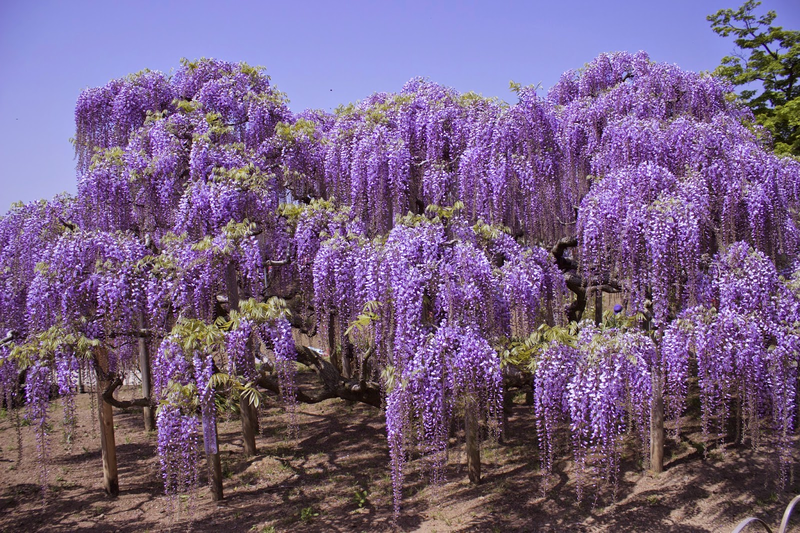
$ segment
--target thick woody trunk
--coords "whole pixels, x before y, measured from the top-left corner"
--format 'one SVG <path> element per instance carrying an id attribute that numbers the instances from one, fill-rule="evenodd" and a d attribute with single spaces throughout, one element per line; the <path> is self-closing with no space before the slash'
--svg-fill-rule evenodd
<path id="1" fill-rule="evenodd" d="M 109 375 L 109 369 L 107 352 L 103 348 L 97 352 L 97 376 L 98 414 L 101 442 L 101 452 L 103 467 L 103 480 L 104 488 L 107 494 L 114 497 L 118 496 L 119 492 L 118 474 L 115 441 L 113 414 L 113 407 L 103 399 L 103 392 L 110 386 Z"/>
<path id="2" fill-rule="evenodd" d="M 259 430 L 258 425 L 258 415 L 257 411 L 244 397 L 240 397 L 239 404 L 240 415 L 242 426 L 243 447 L 245 456 L 255 456 L 257 452 L 255 437 Z M 237 274 L 234 262 L 229 262 L 227 266 L 226 275 L 226 285 L 228 296 L 229 305 L 231 310 L 239 310 L 239 298 Z"/>

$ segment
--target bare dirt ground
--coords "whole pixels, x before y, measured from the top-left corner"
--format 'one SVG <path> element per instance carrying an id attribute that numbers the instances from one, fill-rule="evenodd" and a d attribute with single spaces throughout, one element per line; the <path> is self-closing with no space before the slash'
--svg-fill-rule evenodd
<path id="1" fill-rule="evenodd" d="M 155 451 L 156 436 L 144 432 L 140 410 L 115 411 L 120 497 L 112 499 L 103 494 L 99 434 L 93 428 L 89 394 L 78 395 L 78 425 L 70 451 L 62 436 L 60 400 L 52 404 L 47 502 L 43 505 L 35 439 L 30 427 L 22 427 L 23 445 L 22 461 L 18 464 L 17 433 L 8 411 L 0 411 L 0 531 L 109 532 L 179 531 L 270 532 L 298 531 L 369 532 L 377 531 L 608 532 L 728 532 L 744 517 L 755 514 L 777 528 L 784 507 L 800 489 L 800 480 L 792 478 L 784 491 L 777 489 L 775 469 L 769 447 L 756 452 L 746 445 L 711 451 L 705 456 L 693 442 L 701 437 L 688 425 L 680 444 L 671 443 L 666 451 L 666 472 L 656 477 L 643 472 L 634 452 L 626 454 L 615 501 L 607 488 L 595 499 L 591 490 L 583 503 L 577 504 L 572 464 L 567 453 L 559 462 L 543 496 L 532 411 L 519 398 L 512 411 L 504 444 L 486 444 L 482 450 L 483 482 L 477 487 L 466 482 L 463 447 L 455 443 L 447 469 L 447 483 L 430 487 L 424 462 L 417 459 L 409 463 L 401 519 L 392 524 L 391 485 L 383 416 L 377 409 L 335 400 L 313 406 L 300 406 L 298 416 L 300 430 L 297 439 L 288 439 L 287 416 L 273 400 L 262 407 L 258 457 L 243 458 L 239 421 L 234 419 L 219 423 L 223 467 L 225 499 L 219 506 L 212 502 L 207 486 L 201 486 L 194 497 L 179 499 L 180 515 L 169 507 L 176 502 L 165 498 Z M 123 399 L 134 395 L 132 390 L 118 394 Z"/>

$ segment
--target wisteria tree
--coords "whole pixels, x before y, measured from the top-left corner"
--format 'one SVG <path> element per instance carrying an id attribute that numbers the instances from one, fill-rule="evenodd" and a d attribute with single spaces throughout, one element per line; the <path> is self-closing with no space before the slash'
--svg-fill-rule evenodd
<path id="1" fill-rule="evenodd" d="M 329 114 L 319 111 L 292 112 L 259 68 L 213 60 L 186 61 L 171 78 L 148 70 L 82 93 L 76 107 L 78 196 L 14 207 L 0 222 L 1 326 L 14 331 L 1 345 L 0 378 L 8 406 L 24 393 L 43 457 L 47 456 L 45 410 L 51 381 L 69 399 L 78 379 L 93 373 L 97 385 L 107 491 L 117 492 L 112 406 L 143 406 L 147 428 L 154 416 L 166 493 L 174 495 L 197 486 L 204 455 L 214 499 L 223 498 L 216 428 L 217 398 L 225 396 L 239 404 L 245 454 L 257 455 L 258 407 L 264 393 L 275 393 L 291 413 L 298 405 L 337 398 L 362 402 L 385 411 L 396 514 L 400 508 L 405 464 L 412 444 L 427 457 L 434 483 L 442 480 L 452 422 L 463 416 L 470 480 L 480 481 L 479 438 L 502 433 L 504 396 L 514 387 L 533 388 L 542 471 L 549 475 L 562 440 L 573 451 L 579 500 L 591 478 L 616 483 L 625 431 L 634 429 L 652 471 L 664 469 L 665 417 L 675 439 L 695 367 L 708 441 L 723 439 L 726 420 L 734 416 L 755 445 L 763 432 L 776 437 L 784 473 L 791 459 L 789 438 L 795 427 L 798 345 L 798 212 L 800 163 L 768 152 L 748 110 L 729 97 L 731 88 L 720 79 L 653 62 L 643 53 L 603 54 L 580 70 L 567 72 L 545 97 L 521 87 L 515 105 L 455 91 L 425 80 L 411 79 L 398 94 L 379 93 Z M 113 396 L 127 372 L 142 375 L 142 397 L 122 403 Z M 309 366 L 319 377 L 318 388 L 301 388 L 295 378 L 297 362 Z M 299 333 L 319 338 L 324 352 L 299 344 Z M 612 312 L 602 309 L 605 293 L 616 293 L 622 302 Z"/>

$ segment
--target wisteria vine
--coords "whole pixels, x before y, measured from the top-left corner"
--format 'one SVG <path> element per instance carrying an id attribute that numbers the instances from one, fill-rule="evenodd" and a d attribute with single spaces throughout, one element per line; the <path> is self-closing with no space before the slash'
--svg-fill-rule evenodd
<path id="1" fill-rule="evenodd" d="M 744 436 L 756 447 L 766 429 L 777 439 L 783 479 L 791 463 L 798 363 L 800 162 L 771 154 L 747 110 L 728 96 L 731 88 L 717 78 L 654 62 L 644 52 L 602 54 L 580 70 L 567 72 L 547 94 L 520 87 L 514 104 L 453 90 L 421 78 L 410 79 L 397 94 L 381 93 L 334 111 L 293 112 L 261 68 L 211 59 L 184 61 L 172 76 L 147 70 L 82 92 L 75 107 L 78 195 L 14 206 L 0 221 L 0 327 L 11 332 L 0 348 L 0 390 L 7 408 L 26 401 L 44 466 L 50 381 L 64 398 L 66 426 L 74 420 L 75 377 L 102 352 L 109 358 L 106 379 L 138 368 L 138 338 L 154 349 L 152 405 L 158 404 L 158 450 L 167 494 L 174 496 L 197 487 L 202 452 L 217 453 L 215 395 L 233 391 L 257 399 L 256 382 L 271 371 L 277 375 L 282 403 L 295 415 L 297 400 L 295 330 L 319 336 L 342 379 L 380 388 L 386 416 L 395 516 L 399 512 L 409 446 L 417 442 L 430 461 L 434 481 L 442 481 L 451 421 L 471 401 L 489 427 L 499 428 L 505 365 L 520 365 L 520 360 L 502 359 L 503 347 L 565 325 L 567 304 L 585 309 L 587 293 L 618 291 L 624 304 L 606 323 L 575 325 L 576 334 L 538 344 L 521 366 L 533 385 L 542 471 L 549 477 L 563 448 L 572 449 L 579 500 L 589 485 L 617 483 L 623 434 L 630 428 L 646 449 L 650 413 L 662 388 L 673 438 L 679 438 L 691 377 L 699 378 L 703 431 L 709 441 L 724 439 L 727 420 L 736 415 Z M 24 391 L 18 387 L 20 373 L 26 373 Z"/>

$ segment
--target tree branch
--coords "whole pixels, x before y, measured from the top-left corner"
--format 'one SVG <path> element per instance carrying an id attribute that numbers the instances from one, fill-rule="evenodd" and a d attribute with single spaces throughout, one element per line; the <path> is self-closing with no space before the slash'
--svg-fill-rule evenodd
<path id="1" fill-rule="evenodd" d="M 9 343 L 13 340 L 14 340 L 17 335 L 16 331 L 12 329 L 9 329 L 5 337 L 2 339 L 0 339 L 0 346 L 2 346 Z"/>
<path id="2" fill-rule="evenodd" d="M 551 249 L 551 253 L 555 258 L 558 266 L 562 271 L 577 270 L 577 264 L 574 260 L 564 257 L 564 252 L 569 248 L 577 248 L 578 242 L 576 237 L 564 237 L 557 242 Z"/>
<path id="3" fill-rule="evenodd" d="M 140 398 L 129 400 L 117 400 L 113 395 L 116 390 L 122 385 L 122 378 L 118 375 L 110 374 L 111 379 L 110 383 L 103 393 L 102 396 L 105 402 L 115 407 L 122 409 L 133 407 L 147 407 L 151 405 L 149 398 Z"/>
<path id="4" fill-rule="evenodd" d="M 57 217 L 60 223 L 66 228 L 72 231 L 76 231 L 77 230 L 77 226 L 73 223 L 66 221 L 61 217 L 59 217 L 61 216 Z"/>
<path id="5" fill-rule="evenodd" d="M 333 364 L 323 358 L 320 354 L 310 347 L 296 347 L 297 361 L 314 370 L 323 385 L 323 391 L 315 395 L 309 395 L 298 388 L 296 399 L 302 403 L 317 403 L 329 399 L 336 398 L 363 403 L 378 408 L 382 408 L 382 399 L 380 386 L 374 383 L 343 378 Z M 279 393 L 280 389 L 277 377 L 274 373 L 270 374 L 262 373 L 257 384 L 270 391 Z"/>
<path id="6" fill-rule="evenodd" d="M 160 251 L 157 247 L 154 242 L 151 234 L 147 233 L 145 236 L 145 247 L 151 251 L 154 255 L 159 255 Z"/>
<path id="7" fill-rule="evenodd" d="M 123 331 L 111 332 L 106 335 L 107 338 L 129 337 L 140 338 L 149 338 L 153 336 L 152 330 L 146 329 L 140 329 L 138 330 Z"/>
<path id="8" fill-rule="evenodd" d="M 326 390 L 314 396 L 310 396 L 298 387 L 295 394 L 295 398 L 298 402 L 308 404 L 315 404 L 330 399 L 338 397 Z M 273 374 L 262 374 L 259 378 L 256 383 L 260 386 L 276 394 L 280 394 L 280 386 L 277 374 L 271 373 Z"/>

